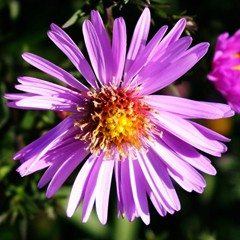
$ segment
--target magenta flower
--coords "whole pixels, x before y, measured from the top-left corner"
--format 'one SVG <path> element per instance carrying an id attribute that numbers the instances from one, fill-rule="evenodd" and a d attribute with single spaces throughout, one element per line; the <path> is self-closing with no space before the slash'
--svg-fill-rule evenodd
<path id="1" fill-rule="evenodd" d="M 228 33 L 224 33 L 219 36 L 216 43 L 215 52 L 212 65 L 212 70 L 210 74 L 208 74 L 208 79 L 211 80 L 216 88 L 225 98 L 234 111 L 240 113 L 240 53 L 240 29 L 232 36 L 230 38 Z"/>
<path id="2" fill-rule="evenodd" d="M 43 109 L 68 112 L 69 116 L 47 133 L 15 154 L 14 159 L 20 161 L 19 173 L 24 176 L 42 169 L 47 168 L 38 184 L 40 188 L 48 184 L 46 196 L 49 198 L 53 196 L 77 166 L 82 165 L 73 185 L 67 209 L 67 216 L 71 217 L 82 202 L 82 222 L 87 221 L 95 203 L 97 216 L 103 225 L 107 220 L 110 186 L 114 173 L 116 188 L 118 215 L 133 221 L 135 217 L 141 217 L 145 224 L 149 224 L 150 218 L 147 199 L 149 198 L 160 215 L 172 214 L 180 209 L 180 203 L 171 179 L 187 191 L 202 193 L 207 183 L 198 171 L 213 175 L 217 172 L 209 159 L 199 153 L 196 149 L 218 157 L 228 149 L 221 141 L 228 141 L 228 139 L 192 121 L 191 119 L 215 119 L 233 116 L 233 113 L 228 105 L 216 103 L 201 102 L 165 95 L 150 95 L 173 82 L 185 73 L 201 59 L 208 49 L 209 43 L 201 43 L 189 49 L 192 40 L 190 36 L 180 38 L 187 21 L 182 18 L 164 38 L 168 26 L 163 26 L 148 43 L 147 39 L 150 26 L 150 10 L 146 8 L 137 22 L 128 51 L 126 53 L 126 29 L 124 20 L 120 17 L 114 21 L 113 30 L 112 45 L 109 40 L 101 18 L 97 11 L 91 11 L 91 21 L 87 20 L 83 23 L 83 34 L 91 65 L 90 65 L 77 46 L 63 30 L 52 23 L 48 36 L 66 55 L 89 84 L 84 85 L 66 71 L 46 60 L 30 53 L 24 53 L 23 58 L 33 66 L 70 86 L 69 88 L 32 77 L 19 77 L 16 89 L 26 92 L 4 95 L 10 101 L 7 105 L 14 108 L 39 110 Z"/>

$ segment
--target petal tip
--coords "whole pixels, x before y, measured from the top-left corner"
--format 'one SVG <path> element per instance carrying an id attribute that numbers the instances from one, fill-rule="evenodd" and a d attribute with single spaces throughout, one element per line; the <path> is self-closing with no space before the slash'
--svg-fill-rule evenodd
<path id="1" fill-rule="evenodd" d="M 72 209 L 67 208 L 66 215 L 69 219 L 70 218 L 73 216 L 74 212 Z"/>

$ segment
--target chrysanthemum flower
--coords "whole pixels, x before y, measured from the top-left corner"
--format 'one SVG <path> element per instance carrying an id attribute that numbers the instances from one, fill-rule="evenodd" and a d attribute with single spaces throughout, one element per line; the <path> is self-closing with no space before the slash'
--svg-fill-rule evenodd
<path id="1" fill-rule="evenodd" d="M 73 185 L 66 214 L 71 217 L 82 202 L 82 222 L 87 221 L 95 203 L 98 217 L 103 225 L 107 220 L 110 187 L 113 177 L 115 178 L 118 214 L 122 217 L 126 216 L 130 222 L 139 216 L 147 225 L 150 221 L 148 197 L 160 215 L 172 214 L 180 209 L 180 203 L 171 179 L 187 191 L 202 193 L 206 183 L 203 177 L 197 170 L 213 175 L 217 172 L 208 159 L 195 149 L 198 149 L 214 156 L 220 156 L 228 148 L 220 141 L 228 141 L 228 139 L 192 121 L 191 119 L 215 119 L 233 116 L 233 113 L 228 105 L 196 101 L 170 96 L 152 94 L 170 84 L 185 73 L 202 58 L 208 49 L 209 43 L 201 43 L 189 49 L 191 37 L 180 37 L 186 25 L 185 19 L 181 19 L 164 38 L 168 26 L 163 26 L 148 43 L 147 39 L 150 26 L 150 10 L 146 8 L 137 22 L 128 51 L 126 51 L 126 27 L 123 18 L 118 18 L 114 21 L 112 42 L 111 44 L 98 11 L 91 11 L 91 21 L 87 20 L 83 23 L 83 34 L 91 65 L 90 65 L 77 46 L 61 28 L 52 24 L 48 36 L 66 55 L 89 84 L 83 84 L 65 70 L 42 58 L 30 53 L 24 53 L 23 58 L 33 66 L 68 85 L 68 88 L 32 77 L 19 77 L 16 89 L 26 92 L 4 95 L 12 102 L 6 103 L 10 107 L 24 109 L 63 111 L 69 113 L 67 118 L 47 133 L 15 154 L 14 159 L 22 162 L 18 170 L 22 176 L 47 168 L 39 182 L 38 187 L 48 186 L 46 194 L 48 198 L 53 196 L 77 166 L 82 165 Z"/>
<path id="2" fill-rule="evenodd" d="M 215 48 L 215 52 L 212 64 L 212 71 L 208 75 L 208 79 L 211 80 L 216 88 L 225 98 L 234 111 L 240 113 L 240 53 L 240 29 L 232 36 L 230 38 L 228 33 L 224 33 L 219 36 L 217 40 Z"/>

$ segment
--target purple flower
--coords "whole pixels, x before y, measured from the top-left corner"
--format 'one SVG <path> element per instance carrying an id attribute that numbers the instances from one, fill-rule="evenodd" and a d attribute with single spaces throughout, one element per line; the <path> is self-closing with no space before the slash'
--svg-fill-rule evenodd
<path id="1" fill-rule="evenodd" d="M 150 218 L 147 199 L 149 198 L 160 215 L 172 214 L 180 209 L 180 203 L 171 179 L 187 191 L 202 193 L 207 183 L 198 171 L 213 175 L 217 173 L 210 160 L 198 152 L 196 149 L 218 157 L 228 149 L 221 141 L 230 140 L 192 121 L 191 119 L 215 119 L 229 117 L 234 114 L 228 105 L 216 103 L 201 102 L 170 96 L 152 94 L 170 84 L 184 74 L 201 59 L 208 49 L 209 43 L 202 43 L 190 48 L 192 37 L 180 37 L 186 25 L 186 20 L 182 18 L 164 38 L 168 26 L 163 26 L 148 43 L 147 39 L 150 26 L 150 10 L 146 8 L 137 22 L 128 51 L 126 51 L 126 27 L 123 19 L 119 18 L 114 21 L 112 43 L 111 44 L 98 11 L 91 11 L 91 21 L 87 20 L 83 24 L 83 34 L 91 65 L 90 65 L 77 46 L 63 30 L 52 23 L 48 36 L 66 55 L 89 84 L 84 85 L 68 72 L 48 61 L 31 53 L 24 53 L 23 58 L 33 66 L 68 85 L 68 88 L 32 77 L 19 77 L 16 88 L 26 93 L 6 94 L 5 97 L 11 101 L 6 104 L 10 107 L 24 109 L 63 111 L 69 113 L 67 118 L 47 133 L 15 154 L 14 159 L 22 162 L 18 170 L 22 176 L 47 168 L 39 182 L 38 187 L 48 186 L 46 194 L 48 198 L 53 196 L 73 171 L 81 164 L 82 166 L 73 185 L 66 214 L 71 217 L 82 202 L 82 222 L 87 221 L 95 203 L 97 215 L 103 225 L 107 220 L 110 187 L 113 176 L 115 178 L 118 214 L 132 222 L 135 217 L 141 217 L 145 224 L 149 224 Z"/>
<path id="2" fill-rule="evenodd" d="M 208 74 L 208 79 L 211 80 L 216 88 L 225 98 L 234 111 L 240 113 L 240 53 L 240 29 L 232 36 L 230 38 L 228 33 L 224 33 L 219 36 L 216 43 L 215 52 L 212 64 L 212 70 L 210 74 Z"/>

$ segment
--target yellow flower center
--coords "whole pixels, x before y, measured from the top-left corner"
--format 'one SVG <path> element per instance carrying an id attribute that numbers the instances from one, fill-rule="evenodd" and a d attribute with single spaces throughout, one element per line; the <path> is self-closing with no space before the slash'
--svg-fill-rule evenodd
<path id="1" fill-rule="evenodd" d="M 236 58 L 240 58 L 240 53 L 237 53 L 233 54 L 233 57 Z"/>
<path id="2" fill-rule="evenodd" d="M 231 67 L 232 70 L 240 70 L 240 65 L 236 65 L 236 66 Z M 240 58 L 240 53 L 236 53 L 231 56 L 234 58 Z"/>
<path id="3" fill-rule="evenodd" d="M 111 116 L 107 117 L 105 121 L 106 127 L 109 137 L 113 139 L 114 138 L 122 136 L 126 136 L 132 132 L 133 132 L 133 130 L 132 126 L 134 121 L 130 115 L 125 113 L 125 111 L 119 110 L 118 110 Z"/>
<path id="4" fill-rule="evenodd" d="M 132 148 L 138 150 L 147 148 L 147 139 L 149 139 L 154 131 L 154 125 L 150 120 L 149 116 L 152 109 L 145 103 L 143 98 L 138 96 L 135 91 L 132 91 L 120 88 L 116 88 L 107 86 L 102 88 L 100 91 L 92 91 L 87 93 L 86 102 L 87 102 L 86 107 L 78 108 L 78 111 L 85 113 L 83 118 L 75 120 L 75 126 L 81 129 L 80 133 L 75 137 L 86 142 L 89 150 L 93 153 L 97 154 L 101 151 L 105 152 L 106 158 L 111 158 L 117 152 L 123 159 L 130 154 Z"/>
<path id="5" fill-rule="evenodd" d="M 232 67 L 233 70 L 240 70 L 240 65 L 235 65 L 237 66 Z"/>

